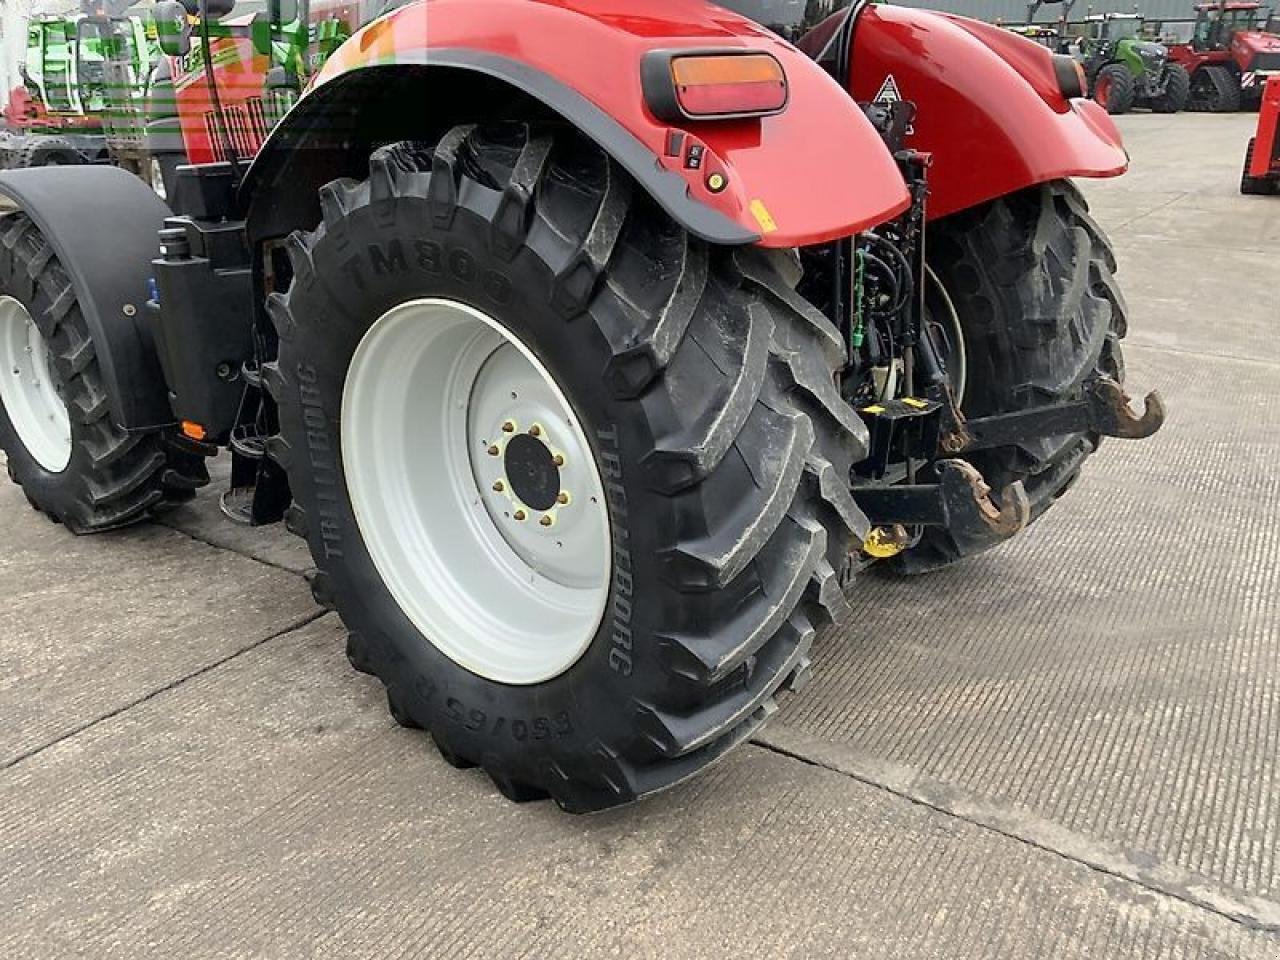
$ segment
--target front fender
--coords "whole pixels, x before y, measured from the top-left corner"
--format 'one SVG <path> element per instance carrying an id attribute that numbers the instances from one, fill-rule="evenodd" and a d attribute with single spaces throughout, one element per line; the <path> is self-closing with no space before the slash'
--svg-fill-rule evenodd
<path id="1" fill-rule="evenodd" d="M 1039 44 L 996 27 L 966 18 L 901 7 L 878 5 L 868 7 L 858 21 L 852 58 L 852 93 L 857 100 L 875 100 L 890 77 L 901 98 L 916 103 L 918 111 L 906 145 L 934 156 L 930 177 L 929 215 L 938 218 L 1039 183 L 1067 177 L 1108 177 L 1122 174 L 1129 163 L 1118 131 L 1104 109 L 1089 99 L 1066 100 L 1058 87 L 1050 52 Z"/>
<path id="2" fill-rule="evenodd" d="M 56 166 L 8 171 L 0 174 L 0 196 L 8 199 L 34 222 L 67 274 L 92 339 L 112 421 L 125 430 L 149 430 L 174 421 L 165 380 L 147 318 L 148 282 L 152 272 L 151 262 L 159 250 L 158 233 L 171 211 L 141 179 L 116 167 L 87 165 L 74 167 Z"/>
<path id="3" fill-rule="evenodd" d="M 307 93 L 264 146 L 251 181 L 282 184 L 280 151 L 299 146 L 301 125 L 317 126 L 319 113 L 332 129 L 334 102 L 351 109 L 350 81 L 373 72 L 438 70 L 441 79 L 425 87 L 427 102 L 402 103 L 401 111 L 426 116 L 437 102 L 466 100 L 467 75 L 503 83 L 569 121 L 611 154 L 671 215 L 695 233 L 715 242 L 785 247 L 816 243 L 851 234 L 888 219 L 909 205 L 908 195 L 895 163 L 858 107 L 817 65 L 786 42 L 743 17 L 699 0 L 666 0 L 641 16 L 633 0 L 433 0 L 405 6 L 363 28 L 331 57 Z M 792 90 L 789 106 L 780 114 L 760 119 L 688 123 L 677 128 L 656 119 L 646 107 L 641 87 L 641 59 L 652 49 L 764 49 L 782 62 Z M 704 145 L 707 153 L 696 169 L 687 161 L 691 144 Z M 707 187 L 712 172 L 725 174 L 728 186 L 717 194 Z M 685 135 L 677 151 L 672 133 Z"/>

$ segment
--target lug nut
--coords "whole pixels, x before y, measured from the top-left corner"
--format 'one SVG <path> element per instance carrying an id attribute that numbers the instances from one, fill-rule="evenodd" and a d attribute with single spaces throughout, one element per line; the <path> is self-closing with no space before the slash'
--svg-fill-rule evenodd
<path id="1" fill-rule="evenodd" d="M 498 456 L 500 452 L 499 447 L 495 445 L 490 445 L 487 449 L 487 453 L 491 456 Z"/>
<path id="2" fill-rule="evenodd" d="M 492 489 L 496 492 L 503 492 L 505 489 L 505 484 L 500 480 L 493 483 Z"/>
<path id="3" fill-rule="evenodd" d="M 553 461 L 558 468 L 564 466 L 565 458 L 560 454 L 554 454 Z"/>
<path id="4" fill-rule="evenodd" d="M 541 517 L 539 522 L 541 526 L 546 527 L 550 527 L 553 523 L 553 517 L 549 515 L 545 515 Z"/>
<path id="5" fill-rule="evenodd" d="M 528 432 L 530 436 L 537 437 L 541 436 L 542 432 L 541 428 L 538 424 L 534 424 L 530 427 Z"/>
<path id="6" fill-rule="evenodd" d="M 558 494 L 557 498 L 557 502 L 562 505 L 567 505 L 570 501 L 570 495 L 566 492 L 563 491 Z"/>
<path id="7" fill-rule="evenodd" d="M 516 510 L 513 515 L 514 519 L 518 521 L 525 521 L 527 514 L 522 510 Z"/>
<path id="8" fill-rule="evenodd" d="M 516 430 L 516 425 L 512 420 L 507 420 L 502 424 L 501 429 L 504 433 L 512 433 Z"/>

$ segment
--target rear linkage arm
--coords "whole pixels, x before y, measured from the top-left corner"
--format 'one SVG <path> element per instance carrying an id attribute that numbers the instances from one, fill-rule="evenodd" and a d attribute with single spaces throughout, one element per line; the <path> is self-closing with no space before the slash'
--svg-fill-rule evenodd
<path id="1" fill-rule="evenodd" d="M 1142 415 L 1135 414 L 1129 405 L 1129 398 L 1118 383 L 1108 377 L 1100 377 L 1087 382 L 1080 400 L 1022 411 L 953 422 L 951 430 L 945 431 L 939 442 L 943 452 L 953 455 L 1015 444 L 1028 440 L 1080 432 L 1093 432 L 1106 436 L 1129 439 L 1142 439 L 1151 436 L 1162 426 L 1165 419 L 1165 408 L 1157 390 L 1146 395 Z"/>
<path id="2" fill-rule="evenodd" d="M 879 545 L 889 556 L 906 546 L 904 528 L 945 527 L 960 539 L 996 536 L 1003 540 L 1021 531 L 1031 519 L 1031 505 L 1020 481 L 1000 493 L 998 506 L 991 498 L 991 490 L 977 469 L 962 459 L 942 459 L 933 461 L 940 481 L 935 484 L 868 484 L 853 487 L 854 499 L 873 525 L 872 537 L 863 548 L 873 553 Z M 1164 423 L 1165 410 L 1158 391 L 1147 395 L 1142 415 L 1135 414 L 1120 384 L 1101 376 L 1086 384 L 1081 400 L 1036 409 L 973 419 L 947 417 L 948 407 L 935 410 L 951 422 L 938 439 L 938 446 L 950 456 L 1069 433 L 1087 432 L 1127 439 L 1141 439 L 1153 435 Z"/>

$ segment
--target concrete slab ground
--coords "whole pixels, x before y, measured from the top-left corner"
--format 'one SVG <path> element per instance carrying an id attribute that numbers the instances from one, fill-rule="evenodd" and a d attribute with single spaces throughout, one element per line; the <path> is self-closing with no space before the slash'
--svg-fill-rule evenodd
<path id="1" fill-rule="evenodd" d="M 1252 116 L 1122 117 L 1135 165 L 1130 177 L 1084 187 L 1116 245 L 1131 306 L 1130 383 L 1161 388 L 1173 414 L 1165 431 L 1145 444 L 1108 443 L 1071 495 L 1021 540 L 963 567 L 914 582 L 869 575 L 853 585 L 854 619 L 819 638 L 813 682 L 752 742 L 695 782 L 628 809 L 576 819 L 547 804 L 511 806 L 477 772 L 450 769 L 424 739 L 391 723 L 378 686 L 345 664 L 341 623 L 310 605 L 302 547 L 281 529 L 244 531 L 221 522 L 214 490 L 155 526 L 78 541 L 29 510 L 16 487 L 0 487 L 0 718 L 0 957 L 388 957 L 1275 958 L 1280 952 L 1280 480 L 1276 480 L 1280 314 L 1265 244 L 1280 236 L 1280 201 L 1234 194 Z"/>

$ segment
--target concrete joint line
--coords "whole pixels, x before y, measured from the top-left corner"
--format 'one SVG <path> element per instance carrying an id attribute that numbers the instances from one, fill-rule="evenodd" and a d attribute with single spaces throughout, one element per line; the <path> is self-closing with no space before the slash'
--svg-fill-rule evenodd
<path id="1" fill-rule="evenodd" d="M 1133 883 L 1155 894 L 1168 897 L 1216 915 L 1251 930 L 1280 934 L 1280 903 L 1256 897 L 1172 864 L 1160 863 L 1151 854 L 1127 850 L 1086 837 L 1056 823 L 931 778 L 909 768 L 870 756 L 845 744 L 819 739 L 775 722 L 750 741 L 772 752 L 848 777 L 934 811 L 1044 851 L 1109 876 Z"/>
<path id="2" fill-rule="evenodd" d="M 305 574 L 275 562 L 214 542 L 173 524 L 166 518 L 157 518 L 158 524 L 166 528 L 182 535 L 193 541 L 217 550 L 228 552 L 279 571 L 305 579 Z"/>
<path id="3" fill-rule="evenodd" d="M 19 755 L 0 764 L 0 770 L 7 770 L 67 740 L 71 739 L 103 722 L 109 720 L 207 673 L 271 641 L 303 628 L 326 615 L 327 611 L 318 610 L 269 635 L 258 639 L 218 659 L 94 718 L 44 743 L 28 749 Z"/>

